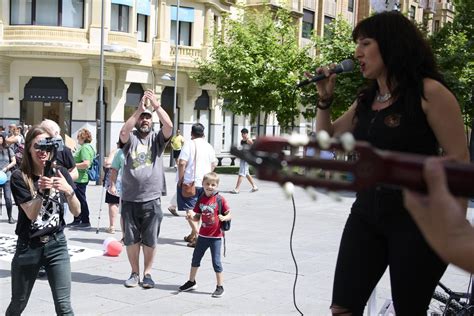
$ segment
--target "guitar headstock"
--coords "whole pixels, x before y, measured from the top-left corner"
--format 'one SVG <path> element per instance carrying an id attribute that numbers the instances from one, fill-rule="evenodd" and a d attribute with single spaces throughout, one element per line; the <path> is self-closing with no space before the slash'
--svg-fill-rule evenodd
<path id="1" fill-rule="evenodd" d="M 230 150 L 232 154 L 254 166 L 259 179 L 277 182 L 281 184 L 288 182 L 305 187 L 309 186 L 320 187 L 335 191 L 342 190 L 354 191 L 366 188 L 372 185 L 382 178 L 384 173 L 384 162 L 379 153 L 366 142 L 356 142 L 350 133 L 337 138 L 330 138 L 326 132 L 320 132 L 314 137 L 294 134 L 287 137 L 260 137 L 251 145 L 240 148 L 234 147 Z M 334 159 L 330 159 L 330 155 L 334 155 Z"/>

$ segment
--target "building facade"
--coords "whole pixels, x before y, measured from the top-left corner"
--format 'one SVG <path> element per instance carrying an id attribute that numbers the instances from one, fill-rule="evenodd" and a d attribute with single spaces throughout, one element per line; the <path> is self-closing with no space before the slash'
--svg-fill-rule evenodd
<path id="1" fill-rule="evenodd" d="M 104 36 L 103 98 L 105 110 L 105 154 L 116 143 L 122 123 L 133 113 L 144 90 L 153 89 L 160 99 L 163 107 L 174 120 L 175 79 L 176 81 L 176 121 L 184 136 L 189 137 L 192 123 L 201 122 L 206 128 L 206 136 L 217 152 L 229 152 L 231 145 L 238 143 L 241 128 L 250 127 L 252 136 L 280 134 L 280 129 L 274 116 L 263 114 L 253 120 L 225 111 L 225 100 L 220 99 L 213 85 L 200 86 L 189 74 L 196 68 L 195 58 L 207 56 L 211 43 L 211 33 L 222 28 L 223 16 L 235 14 L 237 10 L 235 0 L 181 0 L 178 12 L 176 0 L 104 0 L 104 26 L 102 30 L 102 0 L 5 0 L 0 2 L 0 125 L 6 126 L 10 123 L 36 124 L 46 117 L 59 123 L 64 133 L 75 138 L 78 129 L 87 128 L 96 136 L 99 115 L 101 31 Z M 307 44 L 309 33 L 324 34 L 324 26 L 340 14 L 353 24 L 370 14 L 370 0 L 290 0 L 289 6 L 298 19 L 301 31 L 301 45 Z M 446 0 L 401 0 L 401 10 L 417 21 L 422 21 L 424 16 L 429 15 L 429 30 L 435 30 L 452 18 L 453 6 Z M 245 5 L 262 5 L 263 0 L 246 0 Z M 287 3 L 271 0 L 270 4 L 280 6 Z M 303 133 L 306 128 L 305 122 L 301 122 L 300 128 Z M 179 35 L 175 31 L 179 19 Z M 93 137 L 94 146 L 98 137 Z"/>

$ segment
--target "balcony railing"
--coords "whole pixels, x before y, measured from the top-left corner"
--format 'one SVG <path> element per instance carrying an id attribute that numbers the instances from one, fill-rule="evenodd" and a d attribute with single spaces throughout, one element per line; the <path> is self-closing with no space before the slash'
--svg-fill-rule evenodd
<path id="1" fill-rule="evenodd" d="M 4 41 L 15 42 L 63 42 L 83 44 L 88 44 L 88 37 L 87 30 L 81 29 L 57 27 L 40 26 L 32 25 L 22 25 L 20 26 L 5 26 L 3 37 Z"/>
<path id="2" fill-rule="evenodd" d="M 251 5 L 255 5 L 270 4 L 272 5 L 281 7 L 288 6 L 288 2 L 290 5 L 290 10 L 292 11 L 301 12 L 302 10 L 300 9 L 299 0 L 288 0 L 290 1 L 284 0 L 271 0 L 267 1 L 263 0 L 247 0 L 247 4 Z"/>
<path id="3" fill-rule="evenodd" d="M 197 58 L 202 56 L 202 50 L 201 48 L 197 48 L 186 46 L 178 46 L 178 55 L 180 58 L 183 57 L 188 57 L 191 59 Z M 171 46 L 170 49 L 170 55 L 175 56 L 175 52 L 176 50 L 175 46 Z"/>

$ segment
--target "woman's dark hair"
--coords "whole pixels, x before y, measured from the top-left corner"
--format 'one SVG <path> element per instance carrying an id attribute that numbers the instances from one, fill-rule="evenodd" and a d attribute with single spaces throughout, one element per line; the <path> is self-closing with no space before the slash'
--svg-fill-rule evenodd
<path id="1" fill-rule="evenodd" d="M 204 136 L 204 126 L 200 123 L 196 123 L 192 125 L 191 133 L 194 137 L 199 138 L 200 138 Z"/>
<path id="2" fill-rule="evenodd" d="M 407 105 L 419 104 L 422 97 L 425 98 L 423 88 L 423 78 L 431 78 L 447 86 L 437 68 L 434 55 L 430 46 L 417 26 L 402 14 L 396 11 L 391 12 L 385 12 L 376 14 L 359 22 L 352 32 L 352 37 L 354 42 L 361 38 L 370 38 L 375 40 L 378 44 L 381 56 L 387 71 L 387 85 L 394 99 L 402 99 L 402 104 Z M 359 104 L 370 104 L 374 97 L 378 88 L 376 80 L 372 80 L 366 88 L 361 90 L 358 97 Z"/>
<path id="3" fill-rule="evenodd" d="M 8 146 L 6 142 L 6 139 L 4 134 L 2 133 L 0 133 L 0 137 L 2 140 L 1 146 L 4 148 L 7 148 Z"/>
<path id="4" fill-rule="evenodd" d="M 26 136 L 24 149 L 23 156 L 20 167 L 21 171 L 30 179 L 32 179 L 34 170 L 34 165 L 33 160 L 30 149 L 34 144 L 34 140 L 38 135 L 43 134 L 47 134 L 46 138 L 50 136 L 47 131 L 38 125 L 34 125 L 29 131 Z"/>

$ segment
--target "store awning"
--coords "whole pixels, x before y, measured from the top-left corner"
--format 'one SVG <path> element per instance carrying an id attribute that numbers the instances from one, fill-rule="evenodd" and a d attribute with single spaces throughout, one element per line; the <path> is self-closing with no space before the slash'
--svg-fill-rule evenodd
<path id="1" fill-rule="evenodd" d="M 112 0 L 111 3 L 114 4 L 125 5 L 131 7 L 133 6 L 133 0 Z"/>
<path id="2" fill-rule="evenodd" d="M 179 14 L 179 21 L 186 22 L 194 22 L 194 8 L 180 7 Z M 177 18 L 177 7 L 175 6 L 171 6 L 171 20 L 176 22 Z"/>
<path id="3" fill-rule="evenodd" d="M 140 14 L 150 16 L 151 11 L 151 7 L 150 0 L 137 0 L 136 5 L 136 9 L 138 14 Z"/>
<path id="4" fill-rule="evenodd" d="M 43 77 L 32 77 L 25 86 L 24 91 L 24 97 L 23 101 L 29 101 L 52 102 L 56 101 L 59 102 L 68 102 L 68 89 L 67 87 L 61 78 Z"/>

